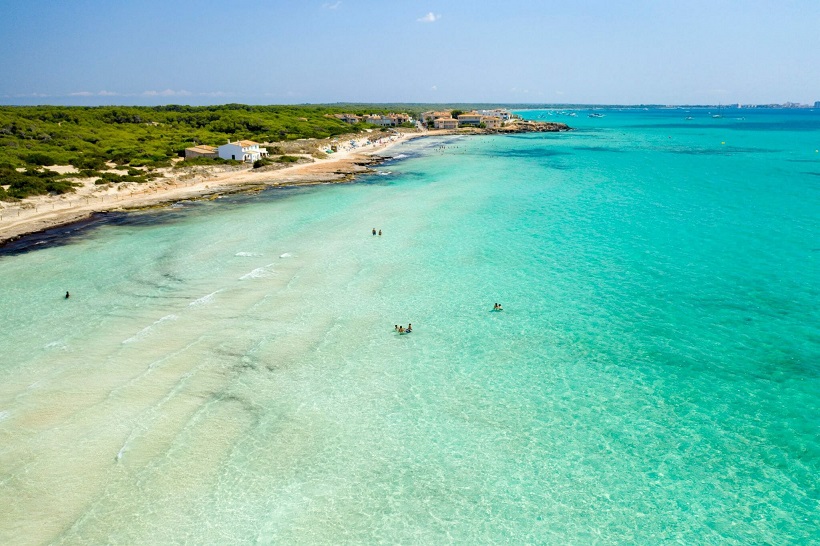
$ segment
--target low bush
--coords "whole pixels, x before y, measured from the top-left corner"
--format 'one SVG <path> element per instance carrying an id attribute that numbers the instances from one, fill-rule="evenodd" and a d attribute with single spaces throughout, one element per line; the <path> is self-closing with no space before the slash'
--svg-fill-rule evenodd
<path id="1" fill-rule="evenodd" d="M 279 163 L 293 163 L 298 162 L 300 158 L 295 156 L 285 155 L 281 156 L 274 160 Z"/>

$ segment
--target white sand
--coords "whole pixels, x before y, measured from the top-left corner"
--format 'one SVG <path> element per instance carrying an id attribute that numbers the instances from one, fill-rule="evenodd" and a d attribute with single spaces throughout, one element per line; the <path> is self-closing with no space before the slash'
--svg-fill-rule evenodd
<path id="1" fill-rule="evenodd" d="M 128 183 L 97 185 L 90 179 L 78 180 L 82 185 L 73 193 L 56 196 L 40 196 L 28 198 L 19 203 L 0 202 L 0 242 L 80 220 L 96 212 L 139 208 L 217 193 L 236 191 L 259 185 L 305 184 L 350 180 L 353 175 L 367 171 L 366 167 L 356 164 L 372 161 L 372 155 L 411 138 L 445 132 L 431 131 L 423 133 L 403 133 L 368 144 L 368 137 L 358 138 L 356 148 L 348 144 L 327 158 L 275 170 L 258 169 L 253 171 L 249 164 L 238 167 L 197 167 L 163 170 L 164 177 L 147 183 Z M 52 170 L 62 170 L 66 167 L 52 167 Z"/>

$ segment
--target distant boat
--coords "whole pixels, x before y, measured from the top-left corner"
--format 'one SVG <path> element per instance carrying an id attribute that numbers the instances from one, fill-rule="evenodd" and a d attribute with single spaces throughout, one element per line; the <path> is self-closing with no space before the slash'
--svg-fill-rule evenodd
<path id="1" fill-rule="evenodd" d="M 604 114 L 596 113 L 590 113 L 588 116 L 588 117 L 593 118 L 602 118 L 606 116 Z"/>
<path id="2" fill-rule="evenodd" d="M 691 116 L 689 116 L 684 119 L 686 120 L 691 120 L 695 119 Z"/>

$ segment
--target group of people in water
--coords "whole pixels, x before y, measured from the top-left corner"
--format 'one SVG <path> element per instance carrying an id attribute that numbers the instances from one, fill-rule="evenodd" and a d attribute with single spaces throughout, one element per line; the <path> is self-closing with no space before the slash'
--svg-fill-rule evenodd
<path id="1" fill-rule="evenodd" d="M 408 325 L 405 329 L 404 327 L 400 325 L 396 325 L 394 326 L 394 330 L 400 334 L 412 333 L 412 324 L 408 322 Z"/>
<path id="2" fill-rule="evenodd" d="M 376 228 L 373 228 L 372 230 L 372 234 L 373 236 L 377 235 L 377 231 Z M 380 228 L 378 231 L 378 235 L 380 236 L 382 235 L 382 231 Z"/>
<path id="3" fill-rule="evenodd" d="M 493 309 L 493 311 L 502 311 L 503 309 L 502 305 L 499 303 L 495 303 Z"/>

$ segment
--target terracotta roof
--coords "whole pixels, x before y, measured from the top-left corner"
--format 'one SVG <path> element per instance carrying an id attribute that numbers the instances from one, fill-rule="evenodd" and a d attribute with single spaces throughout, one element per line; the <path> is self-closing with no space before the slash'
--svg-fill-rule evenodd
<path id="1" fill-rule="evenodd" d="M 206 145 L 199 145 L 187 148 L 186 147 L 186 151 L 192 151 L 198 153 L 215 153 L 217 150 L 217 148 L 212 146 Z"/>
<path id="2" fill-rule="evenodd" d="M 253 141 L 247 140 L 242 140 L 234 142 L 234 143 L 243 147 L 250 146 L 258 145 L 258 143 Z"/>

